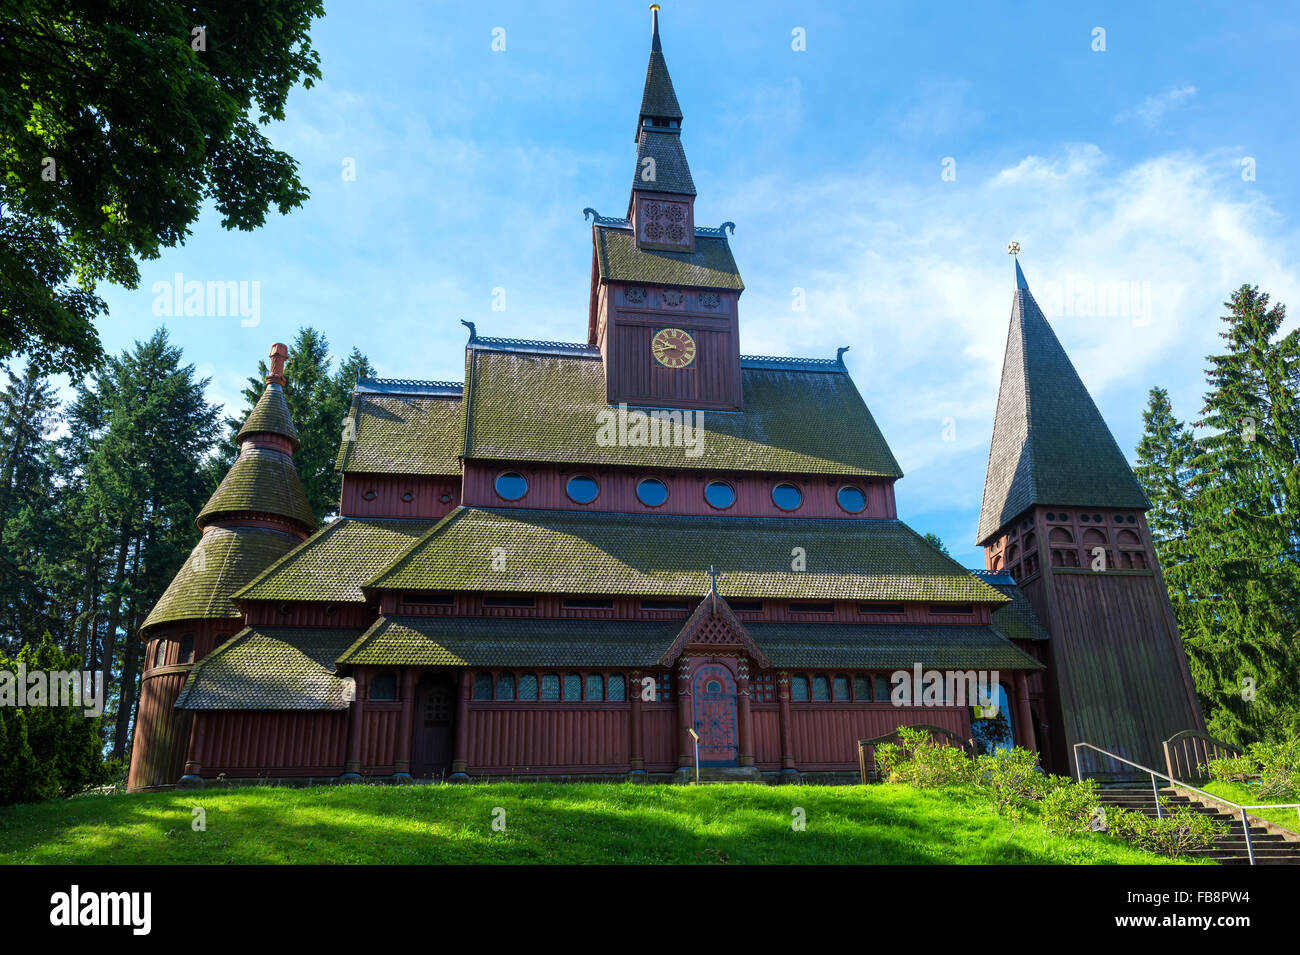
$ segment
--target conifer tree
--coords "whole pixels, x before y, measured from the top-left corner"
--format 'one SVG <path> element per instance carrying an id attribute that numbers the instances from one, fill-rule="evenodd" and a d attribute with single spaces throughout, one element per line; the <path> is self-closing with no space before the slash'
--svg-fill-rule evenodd
<path id="1" fill-rule="evenodd" d="M 1236 744 L 1300 733 L 1300 635 L 1300 469 L 1300 332 L 1278 337 L 1286 311 L 1252 286 L 1241 286 L 1226 305 L 1225 353 L 1209 357 L 1208 384 L 1203 420 L 1196 424 L 1208 432 L 1198 443 L 1193 465 L 1193 497 L 1184 562 L 1168 569 L 1170 591 L 1184 599 L 1179 619 L 1210 732 Z"/>

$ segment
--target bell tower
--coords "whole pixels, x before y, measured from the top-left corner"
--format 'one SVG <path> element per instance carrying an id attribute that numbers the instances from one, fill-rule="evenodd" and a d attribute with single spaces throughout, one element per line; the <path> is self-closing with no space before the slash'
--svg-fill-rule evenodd
<path id="1" fill-rule="evenodd" d="M 743 405 L 738 327 L 738 301 L 743 286 L 726 237 L 732 222 L 712 229 L 695 225 L 696 190 L 681 141 L 683 115 L 666 64 L 659 31 L 659 5 L 652 5 L 651 49 L 637 124 L 637 158 L 625 219 L 602 217 L 590 208 L 585 213 L 593 219 L 593 270 L 588 343 L 599 349 L 604 363 L 608 402 L 651 407 L 740 410 Z"/>
<path id="2" fill-rule="evenodd" d="M 1042 695 L 1047 732 L 1041 746 L 1048 768 L 1063 775 L 1074 769 L 1074 743 L 1087 742 L 1147 766 L 1163 766 L 1162 742 L 1183 729 L 1205 729 L 1189 668 L 1145 518 L 1149 503 L 1132 470 L 1070 360 L 1033 297 L 1017 260 L 1016 282 L 976 543 L 984 548 L 987 570 L 1009 572 L 1049 631 L 1047 685 L 1035 688 Z M 1124 768 L 1090 754 L 1079 757 L 1085 772 L 1113 773 Z"/>

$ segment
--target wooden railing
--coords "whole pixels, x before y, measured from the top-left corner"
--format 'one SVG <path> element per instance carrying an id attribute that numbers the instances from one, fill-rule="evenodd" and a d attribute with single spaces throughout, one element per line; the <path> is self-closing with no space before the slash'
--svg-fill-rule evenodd
<path id="1" fill-rule="evenodd" d="M 1183 730 L 1163 743 L 1167 774 L 1170 777 L 1201 781 L 1208 777 L 1198 768 L 1213 759 L 1241 756 L 1241 750 L 1223 741 L 1196 730 Z"/>
<path id="2" fill-rule="evenodd" d="M 876 779 L 874 752 L 877 745 L 887 743 L 898 744 L 900 734 L 896 730 L 883 736 L 858 741 L 860 774 L 861 783 L 865 784 Z M 956 746 L 969 754 L 974 751 L 974 740 L 964 739 L 946 728 L 931 724 L 915 724 L 902 728 L 927 731 L 932 738 L 938 737 L 941 744 Z M 868 748 L 870 748 L 870 759 L 868 759 Z"/>

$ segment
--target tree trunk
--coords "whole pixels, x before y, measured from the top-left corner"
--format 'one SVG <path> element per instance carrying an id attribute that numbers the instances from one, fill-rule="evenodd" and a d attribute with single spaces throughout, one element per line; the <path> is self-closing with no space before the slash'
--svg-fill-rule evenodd
<path id="1" fill-rule="evenodd" d="M 125 638 L 123 667 L 112 753 L 113 759 L 121 759 L 125 752 L 133 712 L 138 695 L 136 676 L 140 641 L 137 631 L 141 611 L 134 598 L 131 603 L 130 621 Z M 131 578 L 133 585 L 137 584 L 141 547 L 141 542 L 137 538 L 132 562 Z M 133 586 L 133 595 L 139 591 Z"/>

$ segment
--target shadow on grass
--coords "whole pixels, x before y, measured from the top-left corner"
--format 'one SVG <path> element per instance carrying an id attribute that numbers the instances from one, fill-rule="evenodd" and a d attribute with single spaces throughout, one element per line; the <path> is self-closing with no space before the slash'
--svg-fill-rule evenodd
<path id="1" fill-rule="evenodd" d="M 453 786 L 348 786 L 301 789 L 258 788 L 105 796 L 0 809 L 0 862 L 112 864 L 325 864 L 536 863 L 573 864 L 1023 864 L 1151 862 L 1155 859 L 1101 835 L 1069 840 L 1047 834 L 1035 820 L 1013 827 L 968 793 L 952 790 L 919 791 L 900 786 L 844 787 L 727 785 L 694 787 L 581 784 L 506 783 Z M 192 830 L 193 807 L 206 810 L 206 831 Z"/>

